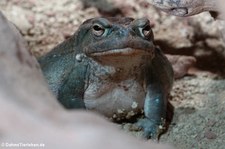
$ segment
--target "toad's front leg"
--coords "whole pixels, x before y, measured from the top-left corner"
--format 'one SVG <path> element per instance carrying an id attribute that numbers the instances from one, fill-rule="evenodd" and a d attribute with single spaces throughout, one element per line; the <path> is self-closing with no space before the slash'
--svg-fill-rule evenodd
<path id="1" fill-rule="evenodd" d="M 59 89 L 59 92 L 58 99 L 63 106 L 68 109 L 81 109 L 85 108 L 85 106 L 83 98 L 85 90 L 85 82 L 87 75 L 88 64 L 81 64 L 79 65 L 75 65 L 68 75 L 64 81 L 62 85 Z"/>
<path id="2" fill-rule="evenodd" d="M 145 118 L 139 120 L 137 124 L 137 125 L 143 129 L 144 133 L 144 137 L 147 138 L 157 139 L 160 133 L 163 131 L 165 123 L 166 115 L 167 103 L 166 94 L 162 92 L 160 85 L 154 84 L 147 86 L 147 94 L 145 99 L 144 108 L 144 114 Z"/>
<path id="3" fill-rule="evenodd" d="M 144 112 L 145 118 L 138 121 L 137 125 L 143 129 L 144 131 L 144 137 L 146 138 L 150 138 L 157 139 L 160 133 L 163 131 L 165 123 L 166 118 L 167 102 L 167 96 L 172 87 L 173 81 L 173 70 L 171 65 L 166 57 L 162 54 L 161 50 L 156 48 L 155 54 L 156 54 L 152 61 L 152 62 L 146 70 L 145 68 L 146 84 L 147 88 L 146 89 L 146 95 L 144 107 Z"/>

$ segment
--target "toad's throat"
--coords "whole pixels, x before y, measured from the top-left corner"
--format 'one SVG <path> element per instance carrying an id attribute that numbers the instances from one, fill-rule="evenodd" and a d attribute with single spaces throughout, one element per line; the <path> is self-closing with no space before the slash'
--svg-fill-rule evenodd
<path id="1" fill-rule="evenodd" d="M 91 56 L 95 57 L 104 56 L 128 56 L 143 55 L 149 55 L 153 54 L 149 51 L 141 49 L 125 48 L 121 48 L 123 49 L 114 49 L 106 51 L 97 52 L 91 53 Z"/>

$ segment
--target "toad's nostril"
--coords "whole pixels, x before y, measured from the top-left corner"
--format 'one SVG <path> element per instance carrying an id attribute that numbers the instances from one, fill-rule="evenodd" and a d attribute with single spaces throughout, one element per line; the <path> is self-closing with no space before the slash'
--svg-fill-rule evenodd
<path id="1" fill-rule="evenodd" d="M 135 27 L 143 27 L 147 25 L 148 23 L 149 25 L 149 20 L 146 18 L 139 18 L 141 19 L 137 19 L 133 21 L 132 26 Z"/>
<path id="2" fill-rule="evenodd" d="M 141 19 L 137 19 L 132 22 L 130 26 L 133 31 L 137 34 L 143 36 L 143 31 L 146 33 L 144 28 L 147 26 L 150 26 L 150 21 L 146 18 L 139 18 Z"/>
<path id="3" fill-rule="evenodd" d="M 151 33 L 151 29 L 150 25 L 146 25 L 142 30 L 143 36 L 146 37 L 150 35 Z"/>

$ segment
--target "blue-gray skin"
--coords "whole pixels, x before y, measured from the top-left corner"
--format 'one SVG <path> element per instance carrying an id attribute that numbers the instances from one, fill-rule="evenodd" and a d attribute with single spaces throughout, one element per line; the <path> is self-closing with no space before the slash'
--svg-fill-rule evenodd
<path id="1" fill-rule="evenodd" d="M 97 111 L 102 114 L 115 120 L 128 119 L 135 115 L 144 111 L 145 118 L 139 120 L 136 124 L 144 130 L 144 137 L 149 138 L 157 138 L 164 126 L 166 116 L 167 102 L 167 96 L 172 86 L 173 80 L 173 72 L 171 64 L 158 48 L 153 44 L 153 34 L 148 20 L 144 18 L 135 20 L 131 18 L 94 18 L 84 22 L 72 37 L 55 48 L 49 53 L 39 59 L 40 64 L 44 74 L 51 89 L 65 108 L 72 109 L 84 108 Z"/>

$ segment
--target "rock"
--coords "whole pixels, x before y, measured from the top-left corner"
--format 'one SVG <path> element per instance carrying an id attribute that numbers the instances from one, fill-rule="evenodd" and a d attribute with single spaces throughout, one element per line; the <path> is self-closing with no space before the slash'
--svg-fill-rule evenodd
<path id="1" fill-rule="evenodd" d="M 216 5 L 219 7 L 219 11 L 223 14 L 221 14 L 221 18 L 225 20 L 225 10 L 224 1 L 222 0 L 218 0 L 218 4 Z"/>
<path id="2" fill-rule="evenodd" d="M 9 12 L 5 12 L 5 14 L 9 19 L 12 22 L 22 31 L 24 32 L 22 33 L 26 33 L 31 27 L 32 29 L 32 25 L 28 18 L 32 17 L 33 15 L 28 11 L 18 6 L 13 6 L 11 11 Z"/>
<path id="3" fill-rule="evenodd" d="M 177 79 L 182 77 L 187 74 L 190 67 L 193 67 L 196 62 L 196 59 L 192 56 L 175 55 L 171 55 L 167 54 L 166 56 L 172 65 L 174 72 L 174 77 Z"/>
<path id="4" fill-rule="evenodd" d="M 165 45 L 167 49 L 168 47 L 172 50 L 174 49 L 189 48 L 196 45 L 195 41 L 203 41 L 204 43 L 204 38 L 213 38 L 217 40 L 222 37 L 224 44 L 225 42 L 225 32 L 224 21 L 215 21 L 211 16 L 206 13 L 202 13 L 202 12 L 206 11 L 210 11 L 214 18 L 218 18 L 221 19 L 225 18 L 225 14 L 224 9 L 219 7 L 224 7 L 223 1 L 222 4 L 216 4 L 222 0 L 200 0 L 202 1 L 196 0 L 161 0 L 160 2 L 157 0 L 145 0 L 147 1 L 161 10 L 166 12 L 169 14 L 184 17 L 195 15 L 197 16 L 190 18 L 182 19 L 178 18 L 170 19 L 174 17 L 169 17 L 168 21 L 174 20 L 166 23 L 165 27 L 160 27 L 163 28 L 159 30 L 154 34 L 158 36 L 156 36 L 156 40 L 165 47 Z M 223 50 L 222 54 L 224 57 L 225 53 Z M 196 15 L 201 12 L 202 14 Z M 167 17 L 164 22 L 167 21 Z M 219 47 L 220 45 L 215 46 Z M 173 25 L 170 27 L 168 26 Z"/>
<path id="5" fill-rule="evenodd" d="M 218 11 L 218 9 L 216 5 L 217 0 L 200 0 L 202 1 L 196 0 L 160 0 L 162 1 L 154 0 L 147 0 L 147 1 L 163 11 L 164 11 L 170 14 L 183 17 L 185 16 L 189 16 L 194 15 L 200 13 L 204 11 Z"/>
<path id="6" fill-rule="evenodd" d="M 121 10 L 115 6 L 113 2 L 106 0 L 80 0 L 83 4 L 84 8 L 93 7 L 97 8 L 100 13 L 104 16 L 113 16 L 121 14 Z"/>
<path id="7" fill-rule="evenodd" d="M 217 137 L 217 135 L 213 132 L 209 130 L 205 132 L 204 135 L 207 139 L 216 139 Z"/>

